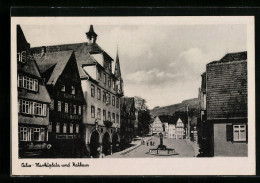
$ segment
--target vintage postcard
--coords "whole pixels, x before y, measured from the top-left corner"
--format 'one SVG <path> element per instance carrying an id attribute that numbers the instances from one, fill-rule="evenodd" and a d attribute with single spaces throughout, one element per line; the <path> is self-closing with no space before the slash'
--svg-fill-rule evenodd
<path id="1" fill-rule="evenodd" d="M 255 59 L 254 16 L 232 16 L 186 17 L 11 17 L 11 135 L 11 175 L 18 175 L 255 175 Z"/>

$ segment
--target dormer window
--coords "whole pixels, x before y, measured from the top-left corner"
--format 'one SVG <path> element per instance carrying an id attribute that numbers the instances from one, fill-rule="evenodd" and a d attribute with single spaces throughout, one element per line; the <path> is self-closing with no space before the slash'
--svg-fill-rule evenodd
<path id="1" fill-rule="evenodd" d="M 111 63 L 108 63 L 108 70 L 111 71 Z"/>
<path id="2" fill-rule="evenodd" d="M 102 74 L 100 69 L 98 69 L 98 80 L 102 80 Z"/>
<path id="3" fill-rule="evenodd" d="M 21 51 L 23 52 L 18 52 L 17 55 L 17 61 L 20 62 L 25 63 L 26 61 L 26 51 Z"/>
<path id="4" fill-rule="evenodd" d="M 75 95 L 75 87 L 73 86 L 71 86 L 71 94 Z"/>
<path id="5" fill-rule="evenodd" d="M 64 92 L 65 92 L 65 85 L 61 85 L 61 91 Z"/>

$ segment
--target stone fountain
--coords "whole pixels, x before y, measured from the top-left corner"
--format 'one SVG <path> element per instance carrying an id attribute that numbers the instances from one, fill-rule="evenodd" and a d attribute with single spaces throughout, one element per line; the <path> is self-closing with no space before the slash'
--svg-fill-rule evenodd
<path id="1" fill-rule="evenodd" d="M 156 149 L 151 149 L 149 150 L 149 154 L 154 155 L 161 156 L 165 156 L 178 155 L 178 153 L 176 153 L 174 149 L 170 148 L 168 148 L 164 145 L 163 144 L 163 135 L 161 132 L 159 135 L 160 139 L 160 143 L 157 147 Z"/>

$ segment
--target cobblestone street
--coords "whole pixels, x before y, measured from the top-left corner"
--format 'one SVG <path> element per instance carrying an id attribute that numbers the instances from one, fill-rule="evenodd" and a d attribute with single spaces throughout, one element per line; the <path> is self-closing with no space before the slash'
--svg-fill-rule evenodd
<path id="1" fill-rule="evenodd" d="M 150 148 L 157 148 L 160 142 L 160 139 L 157 137 L 152 137 L 148 139 L 146 139 L 145 145 L 140 145 L 141 143 L 140 141 L 136 142 L 136 145 L 125 150 L 120 152 L 114 153 L 113 155 L 109 155 L 104 158 L 164 158 L 183 157 L 194 157 L 195 155 L 194 149 L 193 148 L 190 143 L 187 143 L 186 140 L 180 140 L 165 138 L 163 140 L 163 144 L 167 146 L 167 148 L 173 148 L 178 155 L 166 156 L 160 156 L 152 155 L 148 154 Z M 151 147 L 149 142 L 149 146 L 147 146 L 146 142 L 152 140 L 155 142 L 155 145 Z"/>

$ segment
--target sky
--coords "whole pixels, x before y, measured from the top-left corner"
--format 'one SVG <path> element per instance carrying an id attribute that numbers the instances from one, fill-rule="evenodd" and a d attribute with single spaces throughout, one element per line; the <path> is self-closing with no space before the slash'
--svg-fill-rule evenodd
<path id="1" fill-rule="evenodd" d="M 206 69 L 206 64 L 212 61 L 219 60 L 227 53 L 243 51 L 247 51 L 247 27 L 243 24 L 227 24 L 171 25 L 97 25 L 93 24 L 95 32 L 98 33 L 97 42 L 112 58 L 116 59 L 117 44 L 118 48 L 122 77 L 124 81 L 124 88 L 125 96 L 139 96 L 147 100 L 147 106 L 151 109 L 156 106 L 163 106 L 175 104 L 187 99 L 198 97 L 198 90 L 201 84 L 201 75 Z M 85 33 L 89 30 L 90 23 L 75 25 L 21 25 L 26 38 L 32 47 L 85 42 L 87 41 Z"/>

